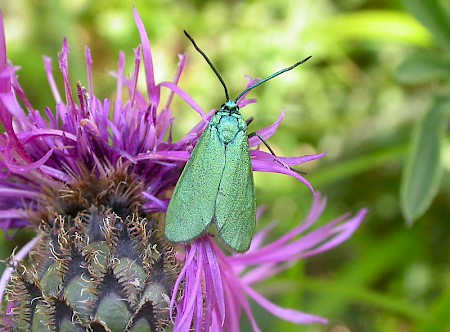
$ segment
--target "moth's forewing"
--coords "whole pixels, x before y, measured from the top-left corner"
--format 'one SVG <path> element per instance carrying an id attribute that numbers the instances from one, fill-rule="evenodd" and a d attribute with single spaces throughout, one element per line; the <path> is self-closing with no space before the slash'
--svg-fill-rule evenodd
<path id="1" fill-rule="evenodd" d="M 246 130 L 240 130 L 236 135 L 233 141 L 227 144 L 225 152 L 225 164 L 223 174 L 221 179 L 215 212 L 215 221 L 220 238 L 233 250 L 237 252 L 244 252 L 248 250 L 254 233 L 256 222 L 256 207 L 252 165 L 251 165 L 249 144 Z M 245 121 L 240 117 L 240 121 Z"/>
<path id="2" fill-rule="evenodd" d="M 170 242 L 177 243 L 188 242 L 202 235 L 211 223 L 214 214 L 217 195 L 219 190 L 219 186 L 225 163 L 225 155 L 224 146 L 218 138 L 217 129 L 210 123 L 201 136 L 194 149 L 188 162 L 185 167 L 177 184 L 167 210 L 165 222 L 165 236 Z"/>

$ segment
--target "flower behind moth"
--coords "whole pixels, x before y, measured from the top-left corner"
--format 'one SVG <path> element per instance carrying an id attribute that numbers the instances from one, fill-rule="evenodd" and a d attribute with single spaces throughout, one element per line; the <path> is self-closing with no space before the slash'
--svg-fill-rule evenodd
<path id="1" fill-rule="evenodd" d="M 311 229 L 324 210 L 327 201 L 320 194 L 316 194 L 311 210 L 305 220 L 282 237 L 270 243 L 264 244 L 265 239 L 276 224 L 271 224 L 255 235 L 250 250 L 246 253 L 227 256 L 212 239 L 209 235 L 200 238 L 191 245 L 186 246 L 183 268 L 176 282 L 172 297 L 171 308 L 177 311 L 175 331 L 188 331 L 192 325 L 196 331 L 239 331 L 239 324 L 241 316 L 245 313 L 251 324 L 254 331 L 260 331 L 256 320 L 252 313 L 248 297 L 252 299 L 258 304 L 273 315 L 290 322 L 297 324 L 327 323 L 326 319 L 291 309 L 282 308 L 272 303 L 256 292 L 251 286 L 260 283 L 290 267 L 296 262 L 304 258 L 316 255 L 329 250 L 339 245 L 351 237 L 365 217 L 367 210 L 362 208 L 353 218 L 347 214 L 327 224 L 316 229 Z M 184 281 L 184 296 L 182 302 L 176 303 L 174 295 Z"/>

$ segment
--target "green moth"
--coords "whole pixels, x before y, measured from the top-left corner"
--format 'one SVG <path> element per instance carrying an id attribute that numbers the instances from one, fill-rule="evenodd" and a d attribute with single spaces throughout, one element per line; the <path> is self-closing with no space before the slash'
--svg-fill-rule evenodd
<path id="1" fill-rule="evenodd" d="M 238 102 L 248 91 L 281 74 L 292 69 L 308 60 L 309 57 L 287 68 L 281 70 L 269 76 L 244 90 L 236 99 L 230 100 L 227 88 L 222 78 L 209 59 L 188 34 L 184 31 L 186 35 L 214 71 L 224 88 L 227 102 L 218 110 L 199 139 L 187 163 L 175 188 L 166 213 L 165 226 L 165 235 L 168 241 L 175 243 L 187 243 L 203 235 L 214 221 L 218 235 L 229 248 L 237 252 L 244 252 L 248 250 L 253 236 L 256 223 L 256 205 L 253 175 L 247 131 L 247 123 L 239 112 Z"/>

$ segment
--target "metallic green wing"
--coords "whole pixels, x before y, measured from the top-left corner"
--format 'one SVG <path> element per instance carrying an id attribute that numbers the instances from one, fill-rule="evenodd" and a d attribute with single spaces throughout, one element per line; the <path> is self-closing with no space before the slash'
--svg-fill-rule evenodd
<path id="1" fill-rule="evenodd" d="M 256 223 L 256 206 L 253 176 L 248 138 L 245 130 L 241 130 L 236 135 L 233 141 L 226 145 L 225 154 L 225 165 L 218 192 L 215 213 L 215 222 L 220 236 L 227 246 L 237 252 L 244 252 L 248 250 L 253 236 Z"/>
<path id="2" fill-rule="evenodd" d="M 177 184 L 167 210 L 165 222 L 165 236 L 171 242 L 177 243 L 188 242 L 202 235 L 210 224 L 213 218 L 219 186 L 225 163 L 225 148 L 223 143 L 219 140 L 216 127 L 212 126 L 210 123 L 200 138 L 195 147 L 188 162 L 185 167 Z"/>

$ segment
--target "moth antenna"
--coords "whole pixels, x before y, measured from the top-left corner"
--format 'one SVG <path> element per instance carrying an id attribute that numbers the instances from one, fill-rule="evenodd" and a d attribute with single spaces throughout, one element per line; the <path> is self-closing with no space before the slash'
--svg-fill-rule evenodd
<path id="1" fill-rule="evenodd" d="M 203 57 L 205 59 L 216 75 L 224 88 L 226 99 L 227 101 L 230 100 L 228 90 L 226 85 L 224 81 L 219 73 L 210 60 L 207 56 L 197 45 L 191 36 L 184 30 L 183 31 L 186 36 L 192 43 L 194 47 Z"/>
<path id="2" fill-rule="evenodd" d="M 286 72 L 291 70 L 309 60 L 312 56 L 310 56 L 300 61 L 289 67 L 280 70 L 256 83 L 243 91 L 234 101 L 237 105 L 237 103 L 243 96 L 245 94 L 251 90 L 266 82 L 271 79 Z"/>

